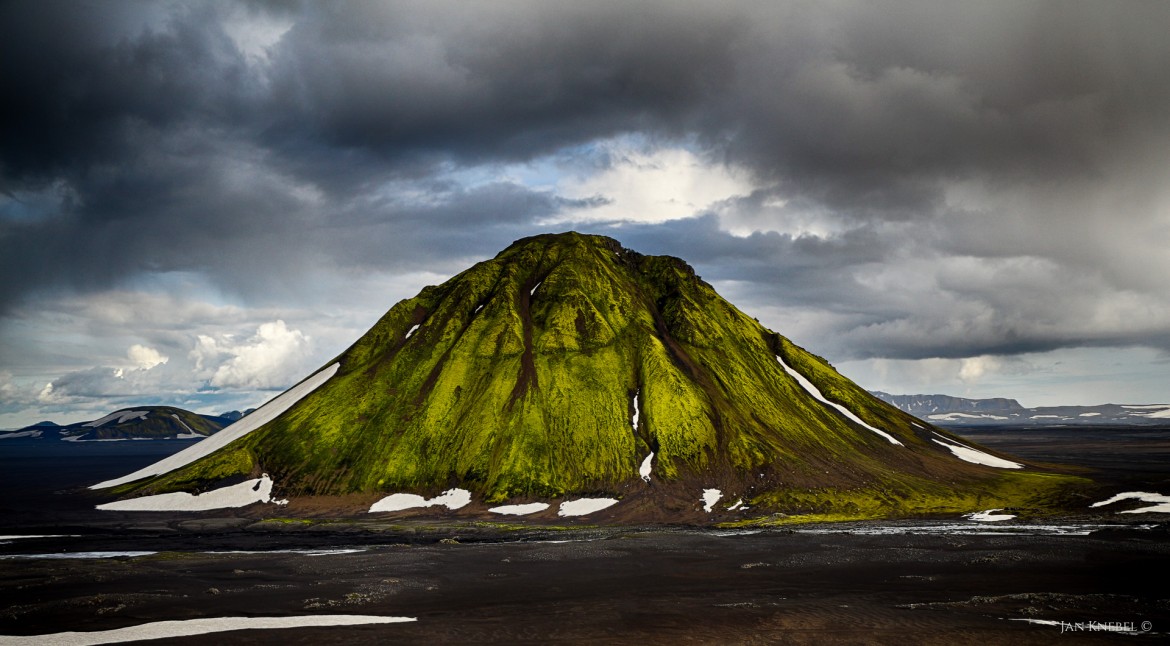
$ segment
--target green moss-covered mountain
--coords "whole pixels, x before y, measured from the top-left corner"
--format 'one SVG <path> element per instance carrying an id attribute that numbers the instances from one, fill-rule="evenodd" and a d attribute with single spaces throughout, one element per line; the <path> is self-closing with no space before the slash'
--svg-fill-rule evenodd
<path id="1" fill-rule="evenodd" d="M 609 238 L 570 233 L 521 239 L 495 257 L 396 305 L 366 334 L 336 360 L 341 366 L 332 378 L 269 423 L 211 455 L 177 470 L 122 490 L 145 493 L 202 488 L 245 475 L 270 474 L 281 496 L 411 492 L 427 495 L 458 485 L 487 503 L 600 495 L 621 497 L 629 511 L 694 506 L 703 487 L 722 490 L 721 510 L 738 499 L 761 510 L 858 516 L 887 513 L 966 510 L 1033 503 L 1067 479 L 1030 468 L 995 468 L 958 459 L 949 446 L 956 438 L 886 404 L 836 372 L 829 364 L 737 310 L 679 258 L 640 255 Z M 815 398 L 781 365 L 782 361 L 863 422 L 864 426 Z M 650 482 L 641 479 L 639 468 L 652 452 Z"/>

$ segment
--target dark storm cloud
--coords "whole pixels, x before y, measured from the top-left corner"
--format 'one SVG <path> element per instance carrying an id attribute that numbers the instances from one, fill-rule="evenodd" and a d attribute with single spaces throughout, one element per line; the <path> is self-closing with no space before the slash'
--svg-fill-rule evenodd
<path id="1" fill-rule="evenodd" d="M 665 3 L 495 3 L 473 7 L 463 3 L 426 4 L 372 2 L 316 5 L 316 16 L 295 26 L 274 59 L 272 100 L 283 112 L 273 133 L 305 136 L 304 127 L 328 145 L 372 150 L 391 157 L 417 151 L 436 151 L 468 158 L 526 158 L 604 136 L 641 129 L 682 129 L 711 97 L 721 93 L 734 71 L 732 40 L 743 28 L 743 17 L 714 8 L 675 12 Z"/>
<path id="2" fill-rule="evenodd" d="M 2 75 L 15 100 L 4 124 L 0 185 L 10 199 L 0 207 L 0 245 L 4 246 L 2 304 L 6 306 L 30 289 L 60 285 L 96 290 L 143 271 L 204 270 L 219 274 L 227 285 L 267 284 L 266 274 L 284 274 L 299 253 L 327 263 L 382 262 L 405 255 L 489 253 L 501 239 L 474 231 L 524 222 L 569 205 L 548 195 L 489 187 L 445 206 L 428 197 L 416 204 L 377 204 L 379 187 L 388 181 L 417 180 L 424 191 L 455 161 L 528 157 L 617 132 L 663 127 L 694 107 L 720 78 L 726 78 L 730 61 L 724 48 L 729 21 L 712 13 L 676 15 L 650 10 L 625 15 L 613 6 L 599 10 L 499 5 L 485 11 L 372 3 L 307 6 L 264 64 L 254 64 L 224 30 L 229 5 L 199 4 L 181 7 L 149 24 L 130 24 L 125 15 L 106 15 L 102 5 L 15 3 L 5 5 Z M 332 241 L 306 233 L 325 230 L 361 243 L 342 247 Z M 297 188 L 322 194 L 316 204 L 296 195 Z M 56 195 L 57 207 L 30 212 Z M 252 17 L 265 17 L 265 7 L 252 7 Z"/>
<path id="3" fill-rule="evenodd" d="M 22 180 L 33 182 L 70 172 L 82 173 L 104 163 L 116 163 L 139 154 L 143 143 L 137 135 L 142 129 L 169 129 L 191 121 L 222 127 L 234 123 L 249 103 L 247 74 L 242 61 L 232 55 L 230 42 L 221 30 L 207 28 L 206 12 L 184 11 L 155 25 L 137 25 L 130 11 L 150 12 L 149 5 L 59 2 L 11 3 L 0 6 L 3 41 L 0 45 L 0 75 L 6 87 L 6 116 L 1 125 L 5 188 L 10 190 Z"/>
<path id="4" fill-rule="evenodd" d="M 706 158 L 747 171 L 757 192 L 729 201 L 717 216 L 619 231 L 627 246 L 685 256 L 713 279 L 753 282 L 756 298 L 833 312 L 844 321 L 833 337 L 866 348 L 853 354 L 916 356 L 1014 351 L 1081 343 L 1164 343 L 1165 329 L 1104 320 L 1092 305 L 1124 291 L 1162 307 L 1169 295 L 1150 278 L 1149 255 L 1127 246 L 1167 235 L 1157 220 L 1170 141 L 1170 84 L 1165 80 L 1170 6 L 1164 3 L 1044 2 L 752 3 L 602 2 L 183 4 L 9 2 L 0 6 L 0 71 L 8 112 L 0 133 L 0 311 L 43 289 L 101 290 L 144 273 L 180 271 L 206 273 L 224 290 L 279 299 L 303 292 L 301 277 L 312 271 L 451 269 L 541 229 L 539 221 L 582 206 L 507 179 L 461 176 L 501 163 L 580 153 L 584 167 L 605 159 L 588 148 L 598 140 L 626 135 L 691 147 Z M 980 258 L 1030 257 L 1040 264 L 1008 267 L 981 288 L 955 278 L 922 280 L 914 265 L 952 255 Z M 1077 280 L 1085 298 L 1034 298 L 1061 285 L 1061 271 Z M 829 225 L 822 234 L 775 233 L 803 217 Z M 1102 211 L 1137 239 L 1116 241 L 1100 227 Z M 733 220 L 766 232 L 737 238 L 720 227 Z M 946 328 L 957 307 L 978 329 Z M 1035 278 L 1015 290 L 1008 278 L 1017 269 Z"/>
<path id="5" fill-rule="evenodd" d="M 722 121 L 737 128 L 730 143 L 731 153 L 794 194 L 809 196 L 838 212 L 895 217 L 932 215 L 941 197 L 940 181 L 972 177 L 1001 184 L 1099 180 L 1109 158 L 1151 138 L 1166 140 L 1170 85 L 1160 78 L 1170 47 L 1154 33 L 1170 16 L 1170 5 L 1141 4 L 993 2 L 989 3 L 864 3 L 840 5 L 820 16 L 830 33 L 796 34 L 818 21 L 766 22 L 755 35 L 762 50 L 741 60 L 734 95 Z"/>

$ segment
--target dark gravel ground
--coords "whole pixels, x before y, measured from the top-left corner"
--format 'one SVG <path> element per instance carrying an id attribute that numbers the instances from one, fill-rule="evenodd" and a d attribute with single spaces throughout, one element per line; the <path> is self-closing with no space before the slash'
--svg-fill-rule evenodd
<path id="1" fill-rule="evenodd" d="M 353 614 L 416 617 L 416 622 L 370 626 L 244 631 L 156 641 L 177 644 L 397 644 L 774 644 L 929 644 L 1170 643 L 1170 529 L 1163 515 L 1096 514 L 1026 525 L 1013 533 L 981 535 L 987 528 L 960 519 L 849 524 L 737 534 L 683 527 L 573 528 L 531 527 L 524 529 L 469 521 L 369 518 L 307 523 L 262 521 L 239 514 L 97 514 L 69 488 L 158 458 L 152 455 L 121 456 L 109 448 L 103 459 L 82 459 L 48 490 L 34 476 L 63 463 L 17 451 L 0 458 L 5 497 L 0 507 L 0 534 L 67 534 L 60 538 L 24 539 L 0 545 L 0 635 L 43 635 L 67 630 L 99 631 L 156 621 L 206 617 Z M 1099 435 L 1071 437 L 1059 430 L 1053 438 L 1005 432 L 979 441 L 1029 457 L 1079 462 L 1106 484 L 1167 493 L 1169 467 L 1148 436 L 1110 439 Z M 103 559 L 15 558 L 11 556 L 88 551 L 152 551 L 152 555 Z M 1091 632 L 1093 621 L 1132 623 L 1135 634 Z M 1071 628 L 1020 621 L 1015 619 L 1067 622 Z M 941 524 L 976 528 L 939 532 Z"/>
<path id="2" fill-rule="evenodd" d="M 224 643 L 344 644 L 361 643 L 541 644 L 546 643 L 1017 643 L 1160 642 L 1170 630 L 1170 602 L 1164 585 L 1170 572 L 1170 545 L 1164 528 L 1102 530 L 1088 536 L 1018 535 L 1000 536 L 779 532 L 726 536 L 709 531 L 641 530 L 561 532 L 552 540 L 502 540 L 482 531 L 476 537 L 459 528 L 430 528 L 420 537 L 379 531 L 381 542 L 356 552 L 331 554 L 168 551 L 148 556 L 96 560 L 17 559 L 0 562 L 4 583 L 0 596 L 0 635 L 43 634 L 64 630 L 102 630 L 166 619 L 248 615 L 357 614 L 417 617 L 418 622 L 378 626 L 233 632 L 214 637 Z M 1150 622 L 1152 630 L 1135 636 L 1078 632 L 1011 619 L 1041 619 L 1070 622 Z M 27 540 L 27 547 L 51 551 L 65 546 L 60 539 Z M 316 536 L 322 543 L 344 543 L 344 534 Z M 177 639 L 174 643 L 207 643 L 205 636 Z M 246 547 L 238 535 L 229 547 Z M 272 539 L 258 532 L 257 544 Z"/>

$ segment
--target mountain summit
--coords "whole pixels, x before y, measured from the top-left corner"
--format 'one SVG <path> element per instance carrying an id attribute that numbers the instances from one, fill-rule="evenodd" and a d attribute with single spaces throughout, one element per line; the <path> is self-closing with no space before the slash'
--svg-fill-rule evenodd
<path id="1" fill-rule="evenodd" d="M 974 446 L 896 409 L 837 373 L 830 365 L 736 309 L 677 257 L 641 255 L 606 237 L 568 233 L 520 239 L 496 256 L 395 305 L 358 341 L 324 369 L 216 436 L 145 470 L 95 486 L 130 495 L 202 490 L 265 475 L 276 494 L 295 500 L 309 496 L 407 496 L 441 505 L 454 491 L 480 505 L 515 503 L 515 508 L 590 495 L 620 501 L 605 512 L 615 519 L 667 520 L 705 514 L 739 517 L 741 507 L 774 512 L 853 516 L 930 511 L 968 511 L 1023 501 L 1062 479 Z"/>

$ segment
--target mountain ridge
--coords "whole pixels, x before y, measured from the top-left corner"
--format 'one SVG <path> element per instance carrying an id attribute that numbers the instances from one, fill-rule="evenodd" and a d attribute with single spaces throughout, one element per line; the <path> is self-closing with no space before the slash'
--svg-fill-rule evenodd
<path id="1" fill-rule="evenodd" d="M 39 439 L 59 439 L 65 441 L 108 441 L 138 439 L 200 439 L 211 435 L 229 425 L 233 421 L 217 416 L 199 414 L 184 409 L 170 406 L 137 406 L 119 409 L 97 419 L 60 425 L 47 420 L 12 431 L 0 433 L 0 440 L 20 438 Z"/>
<path id="2" fill-rule="evenodd" d="M 835 371 L 828 363 L 760 324 L 723 299 L 680 258 L 640 255 L 610 238 L 569 233 L 519 239 L 496 256 L 393 306 L 366 334 L 312 378 L 313 388 L 225 447 L 142 481 L 112 480 L 115 493 L 134 496 L 197 490 L 269 475 L 277 493 L 290 498 L 397 495 L 436 500 L 441 491 L 459 488 L 486 505 L 588 496 L 610 496 L 630 519 L 694 516 L 700 490 L 775 511 L 869 513 L 878 508 L 953 509 L 1030 497 L 1062 479 L 975 447 L 882 402 Z"/>
<path id="3" fill-rule="evenodd" d="M 1170 423 L 1170 405 L 1134 405 L 1118 404 L 1024 407 L 1015 400 L 1003 398 L 971 399 L 944 395 L 893 395 L 880 391 L 870 391 L 873 395 L 906 412 L 917 415 L 929 421 L 953 427 L 978 426 L 1028 426 L 1061 424 L 1081 426 L 1122 425 L 1144 426 Z"/>

